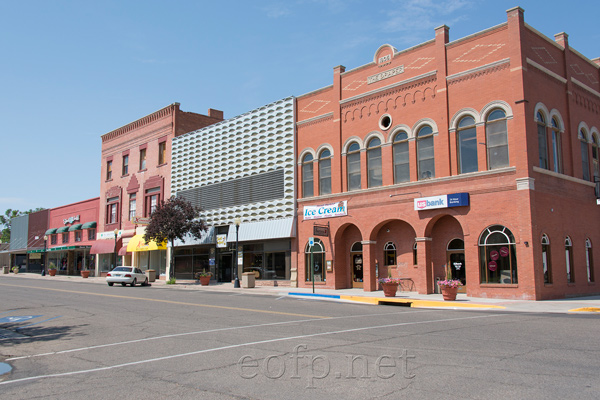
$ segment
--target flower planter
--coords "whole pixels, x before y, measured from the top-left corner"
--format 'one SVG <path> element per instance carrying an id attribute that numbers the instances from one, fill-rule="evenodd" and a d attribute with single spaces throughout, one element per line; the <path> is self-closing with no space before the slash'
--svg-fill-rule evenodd
<path id="1" fill-rule="evenodd" d="M 452 301 L 456 300 L 457 293 L 458 289 L 458 287 L 443 286 L 440 285 L 441 293 L 442 291 L 443 299 L 446 301 Z"/>
<path id="2" fill-rule="evenodd" d="M 81 272 L 81 276 L 84 278 L 88 278 L 90 274 L 90 271 L 88 270 L 82 270 Z"/>
<path id="3" fill-rule="evenodd" d="M 50 276 L 55 276 L 57 272 L 57 270 L 55 269 L 49 269 L 48 272 Z"/>
<path id="4" fill-rule="evenodd" d="M 208 286 L 210 281 L 210 276 L 206 276 L 202 277 L 203 276 L 199 277 L 200 282 L 202 286 Z"/>
<path id="5" fill-rule="evenodd" d="M 393 282 L 391 283 L 381 283 L 385 297 L 395 297 L 398 287 L 398 283 Z"/>

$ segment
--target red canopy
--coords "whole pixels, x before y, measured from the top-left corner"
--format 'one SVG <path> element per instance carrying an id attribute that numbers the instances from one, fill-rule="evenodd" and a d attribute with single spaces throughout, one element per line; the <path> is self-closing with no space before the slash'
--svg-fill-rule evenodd
<path id="1" fill-rule="evenodd" d="M 103 254 L 114 253 L 115 251 L 115 241 L 113 240 L 98 240 L 91 246 L 90 253 L 91 254 Z"/>

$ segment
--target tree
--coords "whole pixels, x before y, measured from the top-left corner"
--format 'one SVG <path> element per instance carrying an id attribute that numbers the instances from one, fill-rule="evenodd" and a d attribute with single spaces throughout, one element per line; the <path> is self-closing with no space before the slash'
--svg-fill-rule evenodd
<path id="1" fill-rule="evenodd" d="M 29 210 L 24 212 L 17 210 L 7 209 L 4 214 L 5 215 L 0 215 L 0 224 L 3 228 L 0 235 L 0 243 L 9 243 L 11 234 L 11 219 L 24 215 L 39 211 L 44 210 L 44 208 L 37 207 L 39 208 Z"/>
<path id="2" fill-rule="evenodd" d="M 174 239 L 184 240 L 185 235 L 190 234 L 197 239 L 201 239 L 202 233 L 207 230 L 206 224 L 200 217 L 201 209 L 192 205 L 190 202 L 182 198 L 173 196 L 166 201 L 161 201 L 150 216 L 150 222 L 146 229 L 144 239 L 147 243 L 153 240 L 157 243 L 162 243 L 166 240 L 171 243 L 171 248 L 174 249 Z M 171 275 L 174 271 L 174 257 L 171 255 L 170 270 Z M 171 278 L 168 275 L 167 279 Z"/>

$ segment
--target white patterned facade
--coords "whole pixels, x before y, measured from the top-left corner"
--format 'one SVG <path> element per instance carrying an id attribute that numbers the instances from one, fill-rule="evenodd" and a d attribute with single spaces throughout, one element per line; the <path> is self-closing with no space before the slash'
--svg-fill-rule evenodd
<path id="1" fill-rule="evenodd" d="M 226 185 L 246 178 L 264 176 L 274 172 L 283 170 L 283 179 L 277 179 L 276 189 L 270 185 L 253 190 L 276 191 L 276 197 L 265 201 L 248 202 L 240 201 L 235 206 L 212 208 L 204 207 L 200 200 L 198 205 L 204 209 L 203 216 L 208 224 L 214 226 L 232 224 L 235 218 L 240 218 L 243 223 L 295 217 L 295 167 L 294 160 L 295 132 L 294 97 L 289 97 L 264 106 L 241 115 L 196 131 L 174 138 L 172 149 L 171 194 L 191 193 L 196 187 L 200 190 L 220 184 Z M 227 192 L 221 195 L 238 197 L 238 193 Z"/>

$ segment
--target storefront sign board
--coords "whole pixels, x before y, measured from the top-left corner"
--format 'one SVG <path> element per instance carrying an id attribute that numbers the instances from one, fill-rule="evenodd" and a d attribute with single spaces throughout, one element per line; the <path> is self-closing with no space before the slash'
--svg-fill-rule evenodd
<path id="1" fill-rule="evenodd" d="M 347 201 L 339 201 L 341 202 L 329 204 L 317 206 L 304 206 L 304 220 L 308 220 L 324 218 L 338 217 L 347 215 Z"/>
<path id="2" fill-rule="evenodd" d="M 454 193 L 456 194 L 451 194 L 421 198 L 414 199 L 414 209 L 418 211 L 423 210 L 465 206 L 469 205 L 469 193 Z"/>

